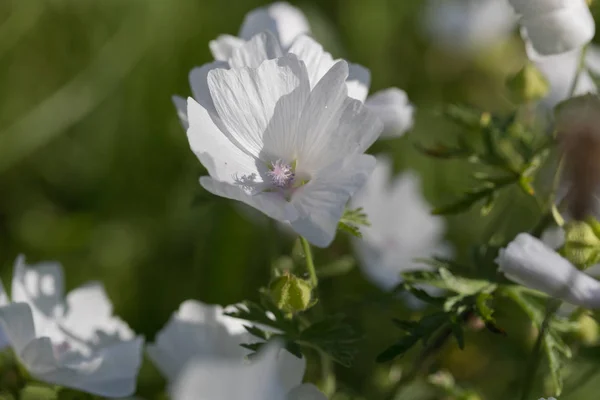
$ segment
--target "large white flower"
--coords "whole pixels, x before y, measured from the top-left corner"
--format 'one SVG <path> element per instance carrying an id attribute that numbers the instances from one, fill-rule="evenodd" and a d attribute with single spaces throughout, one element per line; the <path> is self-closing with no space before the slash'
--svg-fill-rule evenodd
<path id="1" fill-rule="evenodd" d="M 288 52 L 295 54 L 304 62 L 307 68 L 311 85 L 314 86 L 337 61 L 313 39 L 306 35 L 311 31 L 305 17 L 300 10 L 286 3 L 278 2 L 251 12 L 247 15 L 238 37 L 223 35 L 209 44 L 217 63 L 211 64 L 210 68 L 221 67 L 256 67 L 265 60 L 277 58 Z M 385 127 L 384 134 L 389 137 L 402 135 L 412 127 L 414 108 L 409 102 L 405 92 L 396 88 L 389 88 L 376 93 L 367 99 L 370 83 L 370 71 L 358 64 L 349 64 L 349 74 L 347 81 L 349 96 L 363 102 L 380 117 Z M 183 125 L 187 128 L 185 100 L 174 95 L 173 99 Z M 195 76 L 203 74 L 197 69 L 190 74 L 190 83 L 196 99 L 198 90 L 202 90 L 201 84 L 195 83 Z"/>
<path id="2" fill-rule="evenodd" d="M 585 273 L 580 271 L 568 261 L 538 239 L 526 233 L 521 233 L 506 248 L 501 250 L 496 261 L 504 274 L 510 279 L 522 285 L 545 293 L 552 297 L 559 298 L 571 304 L 588 308 L 600 308 L 600 282 Z"/>
<path id="3" fill-rule="evenodd" d="M 509 37 L 516 23 L 517 18 L 514 12 L 505 0 L 428 0 L 424 15 L 424 27 L 428 35 L 437 43 L 443 47 L 456 51 L 470 53 L 498 43 Z"/>
<path id="4" fill-rule="evenodd" d="M 242 320 L 226 316 L 222 307 L 217 305 L 207 305 L 194 300 L 189 300 L 182 303 L 179 309 L 171 318 L 164 328 L 157 334 L 155 343 L 147 345 L 147 353 L 165 377 L 171 382 L 176 378 L 191 359 L 200 358 L 208 360 L 217 359 L 229 359 L 240 361 L 249 353 L 240 344 L 256 341 L 247 334 Z"/>
<path id="5" fill-rule="evenodd" d="M 13 302 L 0 307 L 0 324 L 17 356 L 31 375 L 39 380 L 107 397 L 123 397 L 134 393 L 138 371 L 141 365 L 143 338 L 136 337 L 125 323 L 112 315 L 112 306 L 101 284 L 93 282 L 73 290 L 64 299 L 64 287 L 62 267 L 56 263 L 44 263 L 30 267 L 24 264 L 24 257 L 18 257 L 14 269 L 11 298 Z"/>
<path id="6" fill-rule="evenodd" d="M 382 288 L 388 290 L 394 288 L 401 280 L 400 272 L 424 268 L 423 264 L 417 264 L 414 259 L 446 254 L 449 250 L 443 242 L 444 226 L 443 218 L 431 216 L 429 205 L 423 197 L 418 177 L 413 172 L 406 172 L 391 181 L 391 161 L 386 158 L 378 158 L 376 168 L 364 187 L 352 199 L 352 207 L 363 207 L 372 226 L 361 228 L 364 238 L 353 241 L 364 272 L 368 278 Z"/>
<path id="7" fill-rule="evenodd" d="M 345 81 L 348 75 L 348 67 L 344 61 L 337 62 L 312 89 L 305 65 L 292 53 L 280 58 L 266 61 L 256 68 L 208 69 L 204 85 L 209 88 L 197 96 L 198 101 L 188 98 L 188 113 L 189 121 L 188 138 L 192 149 L 211 175 L 200 179 L 202 186 L 214 194 L 241 201 L 258 209 L 270 217 L 283 222 L 287 221 L 295 231 L 317 246 L 327 247 L 333 239 L 346 202 L 364 183 L 374 167 L 376 159 L 363 153 L 376 139 L 381 131 L 381 122 L 358 101 L 348 97 Z"/>
<path id="8" fill-rule="evenodd" d="M 533 46 L 539 54 L 545 55 L 558 54 L 578 49 L 591 41 L 595 32 L 595 24 L 586 0 L 508 0 L 520 17 L 520 23 L 525 28 Z"/>
<path id="9" fill-rule="evenodd" d="M 276 344 L 269 344 L 250 362 L 245 362 L 230 360 L 209 360 L 200 358 L 190 363 L 185 369 L 175 384 L 172 399 L 177 400 L 230 400 L 234 399 L 255 400 L 326 400 L 326 396 L 311 384 L 302 384 L 305 368 L 305 361 L 298 359 Z"/>

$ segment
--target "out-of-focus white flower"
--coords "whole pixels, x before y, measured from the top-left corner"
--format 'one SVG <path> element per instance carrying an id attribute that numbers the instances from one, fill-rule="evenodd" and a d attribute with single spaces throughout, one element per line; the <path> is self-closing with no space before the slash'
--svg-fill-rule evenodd
<path id="1" fill-rule="evenodd" d="M 586 0 L 508 0 L 520 17 L 520 25 L 525 28 L 533 46 L 537 52 L 543 55 L 557 54 L 579 49 L 592 40 L 595 32 L 595 24 Z"/>
<path id="2" fill-rule="evenodd" d="M 536 66 L 542 73 L 548 82 L 550 90 L 546 97 L 542 100 L 542 104 L 550 108 L 569 97 L 571 88 L 576 77 L 581 57 L 582 48 L 577 49 L 559 54 L 544 56 L 538 53 L 534 48 L 526 33 L 522 32 L 526 47 L 527 56 Z M 589 93 L 597 93 L 597 87 L 589 72 L 596 73 L 600 72 L 600 50 L 591 44 L 586 53 L 585 60 L 585 67 L 580 74 L 573 95 L 577 96 Z"/>
<path id="3" fill-rule="evenodd" d="M 276 344 L 270 344 L 249 363 L 231 360 L 207 360 L 199 358 L 189 364 L 184 370 L 173 387 L 173 400 L 225 400 L 236 399 L 257 400 L 326 400 L 326 396 L 311 384 L 302 384 L 305 368 L 305 359 L 298 359 Z"/>
<path id="4" fill-rule="evenodd" d="M 189 300 L 182 303 L 178 311 L 174 313 L 164 328 L 157 334 L 155 343 L 147 345 L 148 355 L 167 379 L 172 382 L 179 374 L 191 359 L 200 358 L 208 360 L 219 359 L 229 359 L 241 361 L 249 352 L 239 345 L 246 343 L 252 343 L 252 339 L 246 331 L 242 320 L 226 316 L 222 307 L 218 305 L 207 305 L 194 300 Z"/>
<path id="5" fill-rule="evenodd" d="M 521 233 L 506 248 L 501 250 L 499 256 L 496 261 L 503 273 L 510 279 L 522 285 L 545 293 L 549 295 L 563 300 L 569 303 L 587 308 L 600 308 L 600 282 L 585 273 L 580 271 L 568 261 L 538 239 L 526 233 Z"/>
<path id="6" fill-rule="evenodd" d="M 202 68 L 257 67 L 265 60 L 277 58 L 288 52 L 294 53 L 306 64 L 312 88 L 338 60 L 333 59 L 332 55 L 324 50 L 321 45 L 307 35 L 310 31 L 306 18 L 300 10 L 286 3 L 279 2 L 250 12 L 246 17 L 239 37 L 223 35 L 210 43 L 210 48 L 217 62 L 192 71 L 190 81 L 195 98 L 197 91 L 205 89 L 195 82 L 197 76 L 206 75 Z M 385 124 L 385 136 L 389 137 L 400 136 L 413 126 L 413 106 L 408 102 L 406 94 L 398 88 L 386 89 L 367 99 L 370 85 L 370 74 L 369 70 L 357 64 L 349 64 L 349 74 L 347 79 L 348 95 L 363 102 L 375 113 L 379 115 Z M 187 130 L 188 124 L 184 99 L 174 95 L 173 100 L 182 123 Z"/>
<path id="7" fill-rule="evenodd" d="M 469 53 L 477 51 L 500 42 L 508 37 L 516 24 L 517 16 L 505 0 L 428 0 L 424 15 L 424 28 L 433 41 L 445 48 L 464 53 Z"/>
<path id="8" fill-rule="evenodd" d="M 365 108 L 361 102 L 348 97 L 345 81 L 348 75 L 348 67 L 344 61 L 337 62 L 312 89 L 305 65 L 292 53 L 280 58 L 266 61 L 256 68 L 213 69 L 208 71 L 205 85 L 209 89 L 188 100 L 188 113 L 189 121 L 188 138 L 192 149 L 211 175 L 199 179 L 202 186 L 214 194 L 246 203 L 279 221 L 289 221 L 293 230 L 317 246 L 324 247 L 329 245 L 333 239 L 346 202 L 365 182 L 375 165 L 374 157 L 362 153 L 378 138 L 382 128 L 380 120 Z"/>
<path id="9" fill-rule="evenodd" d="M 401 272 L 427 268 L 422 264 L 415 263 L 414 259 L 448 254 L 449 248 L 443 243 L 444 225 L 443 218 L 430 215 L 430 208 L 421 193 L 420 181 L 414 173 L 406 172 L 391 181 L 391 161 L 386 158 L 378 158 L 376 168 L 364 187 L 352 199 L 352 207 L 363 207 L 372 226 L 361 228 L 364 237 L 354 241 L 356 251 L 361 261 L 363 271 L 368 278 L 383 289 L 390 290 L 401 282 Z"/>
<path id="10" fill-rule="evenodd" d="M 29 268 L 21 255 L 15 264 L 11 295 L 13 302 L 0 307 L 0 324 L 17 356 L 31 375 L 42 381 L 76 389 L 106 397 L 123 397 L 134 393 L 138 371 L 141 366 L 143 338 L 137 337 L 123 321 L 112 315 L 112 306 L 101 283 L 92 282 L 69 292 L 65 299 L 62 267 L 56 263 L 43 263 Z"/>

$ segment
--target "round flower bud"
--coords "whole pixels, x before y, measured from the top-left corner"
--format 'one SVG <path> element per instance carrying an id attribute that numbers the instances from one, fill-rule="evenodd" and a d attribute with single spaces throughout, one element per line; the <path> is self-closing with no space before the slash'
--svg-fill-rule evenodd
<path id="1" fill-rule="evenodd" d="M 577 221 L 573 221 L 565 224 L 565 243 L 561 253 L 576 266 L 582 269 L 592 265 L 600 260 L 600 240 L 596 235 L 591 226 L 584 222 Z"/>
<path id="2" fill-rule="evenodd" d="M 274 279 L 269 286 L 269 292 L 272 300 L 279 309 L 287 313 L 293 313 L 303 311 L 311 307 L 314 303 L 312 300 L 312 287 L 309 281 L 297 277 L 288 273 Z"/>
<path id="3" fill-rule="evenodd" d="M 586 314 L 580 316 L 578 320 L 579 326 L 578 325 L 577 335 L 583 344 L 588 346 L 592 346 L 596 344 L 598 340 L 599 331 L 599 327 L 595 319 L 588 315 L 584 315 Z"/>

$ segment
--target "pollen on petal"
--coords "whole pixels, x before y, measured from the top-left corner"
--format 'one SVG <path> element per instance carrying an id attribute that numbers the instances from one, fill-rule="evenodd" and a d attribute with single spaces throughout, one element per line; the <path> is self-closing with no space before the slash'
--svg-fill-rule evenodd
<path id="1" fill-rule="evenodd" d="M 280 159 L 279 159 L 274 162 L 271 165 L 270 171 L 267 173 L 273 185 L 279 188 L 287 188 L 291 187 L 293 183 L 295 178 L 295 174 L 294 170 L 291 165 L 286 163 Z"/>

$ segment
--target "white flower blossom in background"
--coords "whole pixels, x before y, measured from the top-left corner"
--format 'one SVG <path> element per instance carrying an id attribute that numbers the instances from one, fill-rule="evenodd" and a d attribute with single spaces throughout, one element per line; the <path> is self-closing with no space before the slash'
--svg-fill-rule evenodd
<path id="1" fill-rule="evenodd" d="M 505 249 L 501 249 L 500 253 L 496 261 L 500 270 L 511 280 L 522 285 L 545 293 L 552 297 L 559 298 L 571 304 L 587 308 L 600 308 L 600 282 L 587 274 L 579 270 L 564 258 L 537 238 L 525 233 L 520 233 Z"/>
<path id="2" fill-rule="evenodd" d="M 224 315 L 224 309 L 218 305 L 207 305 L 195 300 L 189 300 L 182 303 L 179 309 L 171 318 L 164 328 L 157 334 L 155 342 L 147 346 L 147 353 L 158 368 L 170 382 L 174 381 L 189 361 L 194 358 L 201 358 L 206 360 L 217 359 L 229 359 L 240 361 L 250 352 L 239 345 L 246 343 L 250 343 L 254 341 L 244 328 L 244 321 Z"/>
<path id="3" fill-rule="evenodd" d="M 137 337 L 123 321 L 112 315 L 112 306 L 101 283 L 93 282 L 73 290 L 64 298 L 63 268 L 58 263 L 42 263 L 29 268 L 21 256 L 16 261 L 12 283 L 11 302 L 0 307 L 0 326 L 4 331 L 16 355 L 30 374 L 41 381 L 63 386 L 106 397 L 121 397 L 133 394 L 136 386 L 136 380 L 142 359 L 143 338 Z"/>
<path id="4" fill-rule="evenodd" d="M 354 240 L 354 245 L 361 262 L 362 270 L 369 279 L 383 289 L 390 290 L 401 282 L 401 272 L 427 268 L 422 264 L 415 262 L 416 258 L 430 257 L 434 255 L 447 255 L 450 251 L 443 241 L 444 229 L 444 222 L 442 218 L 431 215 L 430 208 L 422 194 L 419 178 L 413 172 L 406 172 L 391 180 L 392 167 L 389 159 L 381 157 L 377 161 L 377 166 L 364 187 L 352 199 L 352 207 L 362 207 L 367 215 L 371 226 L 360 228 L 364 238 Z"/>
<path id="5" fill-rule="evenodd" d="M 317 246 L 327 247 L 334 238 L 338 223 L 347 201 L 365 182 L 375 165 L 374 157 L 362 153 L 378 138 L 382 128 L 379 119 L 366 109 L 361 102 L 348 97 L 345 81 L 348 75 L 348 67 L 344 61 L 337 62 L 312 89 L 306 66 L 291 53 L 281 58 L 265 61 L 257 68 L 212 69 L 207 72 L 205 85 L 208 89 L 195 99 L 188 98 L 189 129 L 188 138 L 192 149 L 211 175 L 200 178 L 201 185 L 213 194 L 240 201 L 252 206 L 278 221 L 289 222 L 293 230 Z"/>
<path id="6" fill-rule="evenodd" d="M 541 102 L 549 108 L 552 108 L 560 102 L 568 98 L 578 71 L 582 48 L 580 48 L 559 54 L 544 56 L 540 54 L 535 50 L 525 32 L 523 32 L 523 38 L 525 42 L 526 50 L 528 58 L 534 63 L 548 82 L 549 88 L 549 92 Z M 573 96 L 582 95 L 588 93 L 597 93 L 597 87 L 591 74 L 600 75 L 600 48 L 590 44 L 587 49 L 584 61 L 584 67 L 579 75 Z"/>
<path id="7" fill-rule="evenodd" d="M 310 27 L 308 21 L 302 11 L 295 7 L 285 2 L 277 2 L 267 6 L 258 8 L 249 12 L 245 17 L 239 33 L 238 37 L 230 35 L 222 35 L 208 44 L 215 60 L 224 61 L 229 61 L 235 49 L 239 48 L 257 34 L 267 31 L 272 32 L 277 38 L 282 48 L 286 50 L 290 47 L 295 39 L 300 35 L 310 33 Z"/>
<path id="8" fill-rule="evenodd" d="M 521 25 L 525 29 L 533 47 L 539 54 L 544 55 L 558 54 L 579 49 L 592 40 L 595 32 L 595 24 L 588 6 L 585 0 L 508 0 L 520 17 L 519 21 Z"/>
<path id="9" fill-rule="evenodd" d="M 249 362 L 243 362 L 232 360 L 210 360 L 199 358 L 190 363 L 181 374 L 174 386 L 172 400 L 229 400 L 233 399 L 256 400 L 327 400 L 326 396 L 311 384 L 302 384 L 306 365 L 304 359 L 299 359 L 280 347 L 278 343 L 272 343 L 263 348 L 257 356 Z"/>
<path id="10" fill-rule="evenodd" d="M 437 44 L 445 48 L 463 53 L 473 53 L 501 42 L 509 37 L 516 24 L 517 18 L 514 12 L 505 0 L 429 0 L 426 4 L 423 16 L 423 24 L 426 34 Z"/>
<path id="11" fill-rule="evenodd" d="M 190 75 L 190 83 L 195 98 L 204 95 L 202 92 L 207 89 L 197 80 L 206 74 L 206 69 L 223 68 L 258 67 L 263 61 L 280 57 L 288 52 L 295 54 L 305 63 L 313 88 L 325 74 L 338 60 L 334 60 L 331 54 L 325 51 L 320 44 L 307 35 L 310 31 L 306 18 L 300 10 L 286 3 L 279 2 L 250 12 L 245 19 L 238 37 L 223 35 L 210 43 L 210 47 L 216 62 L 193 70 Z M 348 95 L 365 103 L 384 123 L 384 136 L 395 137 L 403 134 L 412 127 L 414 108 L 409 102 L 405 92 L 396 88 L 389 88 L 376 93 L 367 99 L 370 83 L 370 71 L 359 64 L 349 64 L 349 74 L 347 79 Z M 174 95 L 173 99 L 183 126 L 187 129 L 188 124 L 185 99 Z"/>

